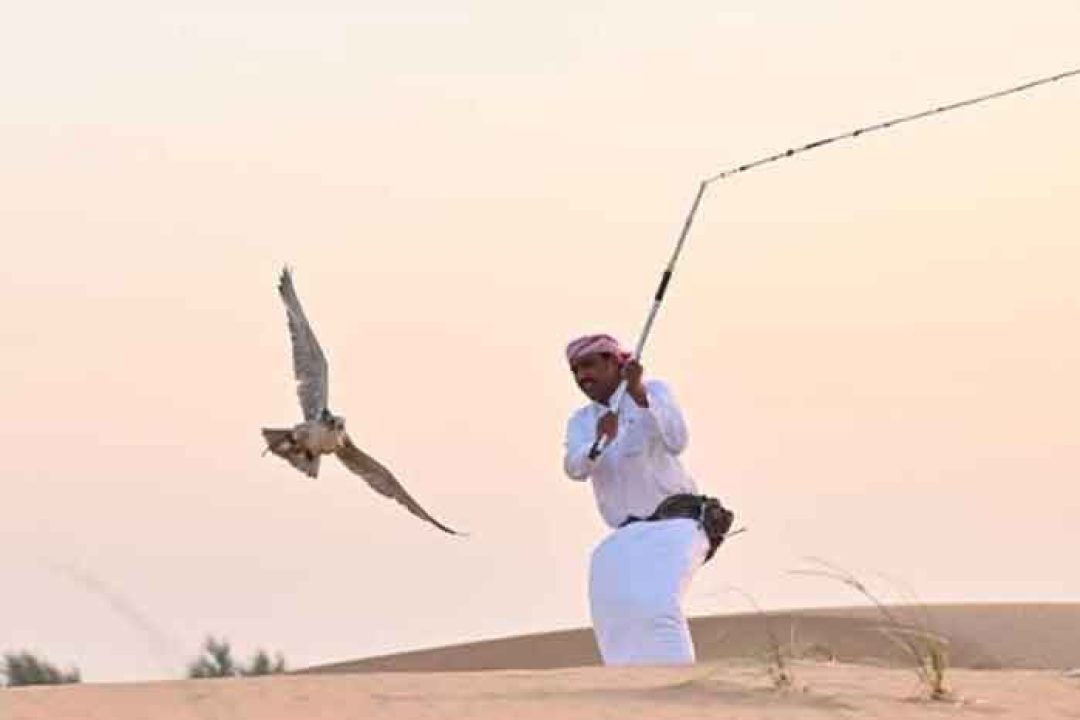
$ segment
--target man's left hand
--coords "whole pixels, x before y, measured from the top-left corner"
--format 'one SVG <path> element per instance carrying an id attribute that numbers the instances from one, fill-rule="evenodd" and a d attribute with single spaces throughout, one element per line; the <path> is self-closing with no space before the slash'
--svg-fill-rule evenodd
<path id="1" fill-rule="evenodd" d="M 623 365 L 622 374 L 627 383 L 627 392 L 639 407 L 648 407 L 648 403 L 647 396 L 643 382 L 643 367 L 637 359 L 632 358 Z"/>

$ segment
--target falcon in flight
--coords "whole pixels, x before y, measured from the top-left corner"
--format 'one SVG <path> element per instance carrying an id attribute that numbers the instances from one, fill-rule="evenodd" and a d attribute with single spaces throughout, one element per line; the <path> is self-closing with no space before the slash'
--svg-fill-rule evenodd
<path id="1" fill-rule="evenodd" d="M 448 533 L 458 534 L 431 516 L 409 494 L 389 470 L 354 444 L 346 432 L 344 418 L 333 414 L 327 407 L 328 391 L 328 365 L 322 350 L 304 313 L 294 287 L 290 270 L 284 268 L 277 288 L 286 308 L 298 396 L 305 421 L 288 429 L 263 428 L 262 434 L 267 444 L 266 450 L 288 461 L 291 465 L 312 478 L 317 477 L 322 455 L 333 454 L 351 471 L 365 480 L 374 490 L 404 505 L 411 513 Z"/>

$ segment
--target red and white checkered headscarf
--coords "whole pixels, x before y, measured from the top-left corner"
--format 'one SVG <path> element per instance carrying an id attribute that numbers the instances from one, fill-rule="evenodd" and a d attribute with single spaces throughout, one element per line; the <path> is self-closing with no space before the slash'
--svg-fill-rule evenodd
<path id="1" fill-rule="evenodd" d="M 614 355 L 623 364 L 632 357 L 632 353 L 621 345 L 618 340 L 608 334 L 594 334 L 580 337 L 569 343 L 566 349 L 566 356 L 569 363 L 573 364 L 576 360 L 589 354 L 604 353 Z"/>

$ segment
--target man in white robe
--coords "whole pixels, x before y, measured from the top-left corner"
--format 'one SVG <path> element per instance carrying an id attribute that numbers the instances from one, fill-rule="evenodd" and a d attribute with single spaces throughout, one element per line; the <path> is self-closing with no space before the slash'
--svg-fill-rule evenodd
<path id="1" fill-rule="evenodd" d="M 592 553 L 589 583 L 590 607 L 598 647 L 605 665 L 689 664 L 695 662 L 694 646 L 681 605 L 691 578 L 710 553 L 710 542 L 698 519 L 682 517 L 647 521 L 662 502 L 674 495 L 696 495 L 697 487 L 678 459 L 689 441 L 685 420 L 670 388 L 660 380 L 643 380 L 642 366 L 609 335 L 588 335 L 569 344 L 566 355 L 576 382 L 591 402 L 574 413 L 567 426 L 564 465 L 565 473 L 573 480 L 591 480 L 600 515 L 613 530 Z M 608 405 L 624 377 L 628 387 L 615 408 Z"/>

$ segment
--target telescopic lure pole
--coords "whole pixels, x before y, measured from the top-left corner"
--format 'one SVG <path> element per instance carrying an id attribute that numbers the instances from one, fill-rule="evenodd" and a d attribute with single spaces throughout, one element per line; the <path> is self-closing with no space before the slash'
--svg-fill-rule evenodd
<path id="1" fill-rule="evenodd" d="M 860 136 L 991 100 L 1030 90 L 1036 87 L 1080 75 L 1080 67 L 996 91 L 873 124 L 835 135 L 822 138 L 801 146 L 791 148 L 724 170 L 701 181 L 676 243 L 675 249 L 663 273 L 644 326 L 635 348 L 634 359 L 640 360 L 649 335 L 673 275 L 676 265 L 705 192 L 712 183 L 753 169 L 841 141 L 856 138 Z M 617 412 L 627 384 L 624 378 L 608 402 L 612 412 Z M 608 444 L 606 435 L 598 446 L 598 452 L 602 452 Z"/>

